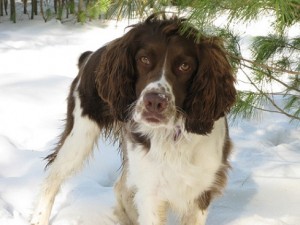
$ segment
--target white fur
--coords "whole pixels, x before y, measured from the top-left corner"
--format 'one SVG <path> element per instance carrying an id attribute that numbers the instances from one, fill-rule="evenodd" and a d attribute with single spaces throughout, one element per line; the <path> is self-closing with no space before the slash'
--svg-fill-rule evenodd
<path id="1" fill-rule="evenodd" d="M 167 202 L 179 215 L 183 215 L 187 213 L 194 201 L 203 191 L 207 190 L 212 186 L 215 179 L 215 174 L 222 165 L 222 153 L 224 140 L 226 133 L 225 119 L 222 118 L 215 122 L 215 126 L 211 133 L 206 136 L 185 133 L 182 138 L 175 143 L 171 135 L 167 138 L 162 134 L 167 133 L 171 134 L 172 131 L 162 129 L 152 133 L 151 137 L 151 148 L 149 151 L 138 145 L 127 142 L 128 156 L 128 163 L 129 167 L 127 184 L 129 188 L 135 187 L 137 191 L 135 199 L 139 214 L 141 212 L 139 222 L 144 225 L 150 225 L 155 224 L 155 213 L 151 213 L 151 208 L 155 210 L 155 205 L 161 202 Z M 147 216 L 143 211 L 147 210 Z"/>
<path id="2" fill-rule="evenodd" d="M 136 131 L 145 135 L 150 139 L 151 146 L 150 150 L 129 141 L 126 142 L 128 151 L 128 175 L 127 184 L 128 188 L 134 188 L 137 192 L 134 199 L 139 214 L 138 223 L 144 225 L 160 225 L 159 211 L 158 207 L 165 203 L 178 213 L 182 218 L 181 223 L 184 225 L 205 225 L 207 211 L 201 212 L 195 201 L 205 191 L 212 187 L 215 180 L 216 173 L 222 166 L 223 145 L 225 140 L 226 132 L 226 122 L 224 117 L 215 122 L 214 127 L 211 133 L 207 135 L 199 135 L 185 132 L 184 125 L 184 121 L 181 117 L 175 121 L 175 117 L 170 117 L 168 123 L 161 126 L 157 126 L 150 124 L 143 120 L 142 115 L 142 110 L 135 110 L 133 118 L 138 124 Z M 163 74 L 160 80 L 147 85 L 143 91 L 137 103 L 136 109 L 143 108 L 143 95 L 148 92 L 158 90 L 161 86 L 166 90 L 171 97 L 169 107 L 174 107 L 174 116 L 175 114 L 175 99 L 172 88 L 165 78 Z M 176 133 L 179 129 L 181 133 L 178 138 Z"/>
<path id="3" fill-rule="evenodd" d="M 75 99 L 75 107 L 73 112 L 74 120 L 74 125 L 72 130 L 61 147 L 56 158 L 49 168 L 49 172 L 42 186 L 42 189 L 40 195 L 40 199 L 32 218 L 31 224 L 38 225 L 48 225 L 51 211 L 55 197 L 65 179 L 80 169 L 87 158 L 92 152 L 95 142 L 100 135 L 100 131 L 96 123 L 91 120 L 86 116 L 82 116 L 82 110 L 80 105 L 80 101 L 77 90 L 73 95 Z"/>

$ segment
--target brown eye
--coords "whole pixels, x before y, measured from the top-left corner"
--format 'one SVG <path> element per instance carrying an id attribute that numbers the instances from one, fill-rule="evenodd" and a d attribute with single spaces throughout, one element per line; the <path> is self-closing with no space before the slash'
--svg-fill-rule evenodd
<path id="1" fill-rule="evenodd" d="M 179 70 L 183 72 L 186 72 L 190 70 L 191 69 L 190 65 L 186 63 L 182 63 L 179 67 Z"/>
<path id="2" fill-rule="evenodd" d="M 150 61 L 148 57 L 143 56 L 143 57 L 140 58 L 140 60 L 143 64 L 150 65 Z"/>

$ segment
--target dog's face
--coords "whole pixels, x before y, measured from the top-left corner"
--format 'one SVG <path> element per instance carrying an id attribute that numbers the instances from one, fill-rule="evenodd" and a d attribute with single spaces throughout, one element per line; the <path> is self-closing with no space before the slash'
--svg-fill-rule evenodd
<path id="1" fill-rule="evenodd" d="M 133 114 L 133 119 L 137 122 L 153 127 L 162 126 L 174 126 L 182 111 L 183 105 L 186 98 L 190 80 L 196 74 L 198 66 L 196 45 L 189 39 L 178 36 L 174 36 L 169 39 L 162 37 L 148 37 L 146 41 L 139 47 L 135 56 L 135 62 L 137 74 L 137 79 L 135 88 L 137 99 Z"/>
<path id="2" fill-rule="evenodd" d="M 186 33 L 182 33 L 182 19 L 160 20 L 154 17 L 150 17 L 144 22 L 136 25 L 122 37 L 113 41 L 105 47 L 96 76 L 96 82 L 99 95 L 110 107 L 112 115 L 119 121 L 133 120 L 137 123 L 141 123 L 152 128 L 164 126 L 174 126 L 179 119 L 184 123 L 184 129 L 188 132 L 200 134 L 207 134 L 212 130 L 214 122 L 228 112 L 235 100 L 236 91 L 234 87 L 234 77 L 221 40 L 216 37 L 204 37 L 197 38 L 197 31 L 191 27 Z"/>

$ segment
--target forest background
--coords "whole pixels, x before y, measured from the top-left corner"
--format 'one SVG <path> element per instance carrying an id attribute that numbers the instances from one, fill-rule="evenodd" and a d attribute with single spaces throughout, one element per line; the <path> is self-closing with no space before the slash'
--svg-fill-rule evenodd
<path id="1" fill-rule="evenodd" d="M 199 31 L 199 35 L 215 35 L 223 37 L 230 61 L 235 71 L 240 74 L 239 81 L 249 84 L 247 89 L 238 91 L 238 100 L 231 113 L 234 122 L 240 119 L 258 117 L 262 111 L 266 111 L 283 114 L 293 122 L 299 125 L 300 117 L 300 0 L 267 0 L 263 1 L 251 0 L 246 1 L 234 0 L 172 0 L 148 0 L 129 0 L 125 1 L 115 0 L 0 0 L 0 21 L 7 17 L 14 23 L 26 19 L 32 20 L 37 17 L 42 17 L 45 22 L 55 19 L 65 23 L 69 22 L 82 23 L 93 20 L 102 20 L 132 18 L 142 19 L 155 12 L 165 11 L 178 16 L 183 16 L 187 18 L 187 24 L 193 24 Z M 269 17 L 271 28 L 265 35 L 252 37 L 246 49 L 241 49 L 242 34 L 235 30 L 236 24 L 247 23 L 258 20 L 264 17 Z M 224 23 L 216 25 L 215 22 L 222 15 Z M 299 31 L 297 35 L 289 33 L 291 29 Z"/>

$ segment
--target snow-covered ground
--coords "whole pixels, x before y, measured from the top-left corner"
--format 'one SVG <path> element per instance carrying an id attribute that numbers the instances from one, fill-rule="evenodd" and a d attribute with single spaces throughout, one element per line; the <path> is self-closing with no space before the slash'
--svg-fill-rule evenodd
<path id="1" fill-rule="evenodd" d="M 53 147 L 62 129 L 66 106 L 66 98 L 70 84 L 77 72 L 77 58 L 83 51 L 95 49 L 124 33 L 124 23 L 116 27 L 114 23 L 103 24 L 99 22 L 85 25 L 67 24 L 51 21 L 45 24 L 41 21 L 31 21 L 23 20 L 14 25 L 8 22 L 0 23 L 0 225 L 27 225 L 39 190 L 39 186 L 44 176 L 45 162 L 41 159 L 46 156 Z M 260 121 L 243 121 L 230 127 L 231 136 L 235 144 L 234 152 L 231 158 L 232 169 L 229 175 L 229 183 L 223 196 L 214 201 L 210 209 L 207 225 L 300 225 L 300 128 L 290 124 L 287 118 L 279 115 L 265 113 Z M 114 203 L 112 187 L 119 172 L 120 162 L 116 148 L 109 143 L 104 143 L 100 140 L 99 148 L 83 171 L 65 183 L 56 200 L 51 218 L 52 225 L 105 225 L 111 215 L 111 208 Z"/>

